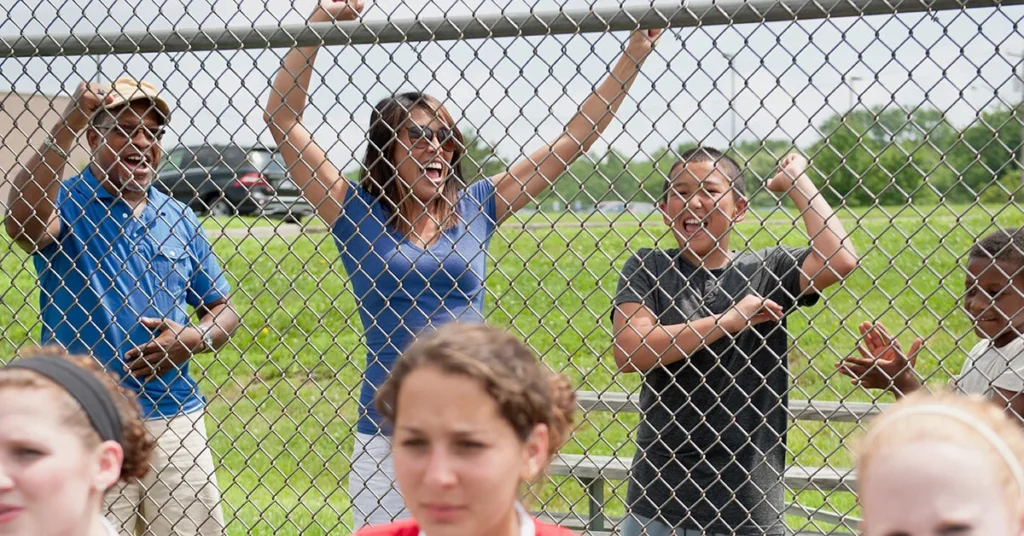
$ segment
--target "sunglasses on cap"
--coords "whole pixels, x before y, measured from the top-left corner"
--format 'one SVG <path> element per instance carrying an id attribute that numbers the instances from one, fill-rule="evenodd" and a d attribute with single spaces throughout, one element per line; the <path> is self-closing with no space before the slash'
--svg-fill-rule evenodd
<path id="1" fill-rule="evenodd" d="M 436 130 L 426 126 L 413 125 L 406 128 L 411 143 L 414 148 L 423 149 L 429 147 L 435 138 L 435 136 L 441 149 L 447 152 L 454 152 L 458 147 L 458 141 L 455 136 L 453 129 L 445 127 L 439 128 Z"/>

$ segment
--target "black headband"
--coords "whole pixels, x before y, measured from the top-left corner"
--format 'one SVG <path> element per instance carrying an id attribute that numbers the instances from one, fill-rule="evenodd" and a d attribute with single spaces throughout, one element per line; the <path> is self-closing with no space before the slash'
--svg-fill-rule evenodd
<path id="1" fill-rule="evenodd" d="M 42 355 L 35 357 L 16 360 L 3 368 L 8 369 L 23 369 L 35 372 L 55 382 L 70 394 L 78 403 L 84 411 L 93 427 L 103 441 L 113 440 L 119 443 L 123 443 L 123 432 L 120 417 L 115 404 L 108 390 L 94 374 L 76 365 L 65 358 L 54 355 Z"/>

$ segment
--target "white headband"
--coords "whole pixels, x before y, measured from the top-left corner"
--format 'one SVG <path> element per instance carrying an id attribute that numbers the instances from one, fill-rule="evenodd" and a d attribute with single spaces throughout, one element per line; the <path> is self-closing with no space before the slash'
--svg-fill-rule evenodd
<path id="1" fill-rule="evenodd" d="M 991 427 L 979 422 L 969 414 L 959 409 L 947 406 L 933 404 L 916 406 L 899 410 L 890 417 L 874 426 L 870 433 L 876 433 L 891 423 L 905 417 L 927 414 L 948 417 L 970 428 L 988 442 L 997 452 L 1009 469 L 1016 483 L 1020 495 L 1024 498 L 1024 471 L 1021 464 L 1008 445 Z"/>

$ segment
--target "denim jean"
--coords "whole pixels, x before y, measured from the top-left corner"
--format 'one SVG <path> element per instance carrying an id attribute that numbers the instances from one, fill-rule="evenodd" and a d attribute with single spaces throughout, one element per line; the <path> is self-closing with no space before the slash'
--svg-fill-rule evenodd
<path id="1" fill-rule="evenodd" d="M 723 536 L 725 535 L 708 534 L 698 530 L 679 528 L 674 528 L 662 522 L 633 514 L 629 514 L 622 522 L 620 526 L 620 532 L 621 536 Z"/>

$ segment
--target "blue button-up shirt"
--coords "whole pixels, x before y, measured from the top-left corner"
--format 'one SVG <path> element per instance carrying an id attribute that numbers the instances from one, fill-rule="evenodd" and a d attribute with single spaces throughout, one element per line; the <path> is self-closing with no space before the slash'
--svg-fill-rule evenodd
<path id="1" fill-rule="evenodd" d="M 62 229 L 57 240 L 34 255 L 34 263 L 41 282 L 42 344 L 58 343 L 72 353 L 89 353 L 108 369 L 122 377 L 125 386 L 137 392 L 144 416 L 148 418 L 165 418 L 201 409 L 205 402 L 189 373 L 188 362 L 144 383 L 129 375 L 124 359 L 125 352 L 149 341 L 158 333 L 140 324 L 141 317 L 164 319 L 189 324 L 188 306 L 196 307 L 227 298 L 230 288 L 194 213 L 186 206 L 151 187 L 142 214 L 134 215 L 130 205 L 106 191 L 88 168 L 84 172 L 61 183 L 57 206 Z"/>

